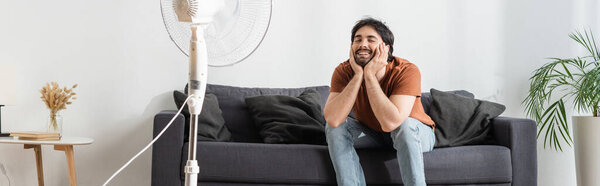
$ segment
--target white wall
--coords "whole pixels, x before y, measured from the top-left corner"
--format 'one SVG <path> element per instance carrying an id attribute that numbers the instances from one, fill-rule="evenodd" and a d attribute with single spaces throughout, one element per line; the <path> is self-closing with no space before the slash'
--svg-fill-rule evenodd
<path id="1" fill-rule="evenodd" d="M 520 104 L 527 92 L 529 74 L 546 61 L 545 57 L 568 57 L 583 53 L 566 35 L 576 29 L 589 28 L 600 30 L 599 14 L 600 4 L 594 0 L 565 1 L 557 0 L 504 1 L 500 0 L 423 1 L 382 1 L 372 2 L 339 0 L 335 1 L 315 0 L 275 0 L 271 28 L 260 48 L 244 62 L 231 67 L 209 69 L 209 82 L 220 84 L 255 87 L 296 87 L 328 84 L 334 67 L 347 58 L 350 30 L 356 20 L 366 15 L 384 19 L 396 35 L 394 55 L 406 58 L 421 68 L 423 91 L 435 88 L 443 90 L 464 89 L 475 93 L 477 98 L 500 102 L 507 106 L 505 116 L 524 117 L 523 108 Z M 16 65 L 19 76 L 17 105 L 5 107 L 3 111 L 3 131 L 43 130 L 48 112 L 40 100 L 38 91 L 47 81 L 57 81 L 62 85 L 78 84 L 78 99 L 64 112 L 64 135 L 92 137 L 96 140 L 92 145 L 74 147 L 79 185 L 100 185 L 119 167 L 151 140 L 152 120 L 155 113 L 165 109 L 175 109 L 172 99 L 172 89 L 181 89 L 185 83 L 187 71 L 186 58 L 170 41 L 162 22 L 158 0 L 119 1 L 115 0 L 93 1 L 27 1 L 4 1 L 0 7 L 0 63 Z M 543 149 L 538 142 L 539 185 L 575 185 L 575 171 L 572 147 L 560 152 Z M 24 150 L 20 145 L 0 145 L 0 161 L 7 169 L 13 185 L 37 185 L 33 150 Z M 64 154 L 49 147 L 43 147 L 46 185 L 68 185 L 68 176 Z M 113 181 L 113 185 L 150 185 L 151 153 L 146 152 Z"/>

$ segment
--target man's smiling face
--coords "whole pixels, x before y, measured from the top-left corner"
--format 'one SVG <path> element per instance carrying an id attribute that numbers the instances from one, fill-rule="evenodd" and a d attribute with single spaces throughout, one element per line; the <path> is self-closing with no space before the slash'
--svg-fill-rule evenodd
<path id="1" fill-rule="evenodd" d="M 356 63 L 364 67 L 374 56 L 374 52 L 377 47 L 382 41 L 381 37 L 372 26 L 363 26 L 356 32 L 353 38 L 354 40 L 352 43 L 351 47 L 354 52 L 355 59 Z"/>

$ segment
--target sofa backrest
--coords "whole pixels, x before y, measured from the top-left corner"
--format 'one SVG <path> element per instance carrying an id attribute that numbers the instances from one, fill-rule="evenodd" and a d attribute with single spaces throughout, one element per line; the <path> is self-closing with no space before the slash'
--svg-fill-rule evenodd
<path id="1" fill-rule="evenodd" d="M 245 98 L 262 95 L 285 95 L 294 97 L 298 96 L 307 89 L 313 89 L 320 93 L 321 97 L 321 108 L 323 108 L 329 95 L 329 86 L 318 86 L 298 88 L 255 88 L 239 87 L 220 85 L 208 84 L 206 92 L 211 93 L 216 95 L 227 127 L 232 134 L 233 140 L 239 142 L 249 142 L 262 143 L 262 139 L 259 135 L 259 131 L 254 122 L 249 112 L 245 103 Z M 428 115 L 431 105 L 431 94 L 427 92 L 424 92 L 421 99 L 425 111 Z M 457 90 L 455 91 L 447 91 L 449 92 L 472 98 L 475 96 L 471 93 L 463 90 Z"/>
<path id="2" fill-rule="evenodd" d="M 264 95 L 285 95 L 294 97 L 298 96 L 307 89 L 313 89 L 320 93 L 321 97 L 321 109 L 325 104 L 329 94 L 329 86 L 319 86 L 299 88 L 250 88 L 208 84 L 206 92 L 214 94 L 217 96 L 220 108 L 225 121 L 225 124 L 232 134 L 233 140 L 239 142 L 251 142 L 262 143 L 263 141 L 259 135 L 259 131 L 254 122 L 249 112 L 245 103 L 245 98 L 250 97 Z"/>

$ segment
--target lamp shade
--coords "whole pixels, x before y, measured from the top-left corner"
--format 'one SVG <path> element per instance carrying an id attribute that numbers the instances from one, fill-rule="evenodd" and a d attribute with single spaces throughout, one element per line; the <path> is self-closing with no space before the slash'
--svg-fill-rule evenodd
<path id="1" fill-rule="evenodd" d="M 16 69 L 13 65 L 8 65 L 0 64 L 0 105 L 14 105 L 16 102 Z"/>

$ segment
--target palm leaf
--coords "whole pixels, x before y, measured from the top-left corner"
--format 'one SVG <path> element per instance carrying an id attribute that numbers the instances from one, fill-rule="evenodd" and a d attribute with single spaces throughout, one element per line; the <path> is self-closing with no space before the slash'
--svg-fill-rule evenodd
<path id="1" fill-rule="evenodd" d="M 557 113 L 561 126 L 560 124 L 558 128 L 563 138 L 568 145 L 571 146 L 572 139 L 569 133 L 568 134 L 569 129 L 567 123 L 567 118 L 564 103 L 562 99 L 558 100 L 560 101 L 558 105 L 559 107 L 559 113 Z M 565 131 L 563 134 L 563 130 Z M 568 136 L 568 140 L 567 138 Z"/>
<path id="2" fill-rule="evenodd" d="M 561 58 L 548 58 L 550 61 L 534 71 L 532 76 L 529 78 L 530 82 L 529 92 L 522 103 L 525 107 L 526 113 L 529 117 L 535 119 L 539 127 L 537 135 L 538 139 L 544 132 L 544 148 L 547 145 L 551 148 L 562 151 L 562 142 L 571 146 L 572 138 L 569 132 L 568 122 L 564 100 L 572 100 L 573 108 L 582 111 L 593 111 L 597 117 L 600 107 L 600 50 L 598 50 L 595 39 L 591 31 L 582 33 L 577 31 L 568 35 L 569 37 L 586 49 L 589 55 L 563 59 Z M 553 96 L 556 92 L 557 96 Z"/>

